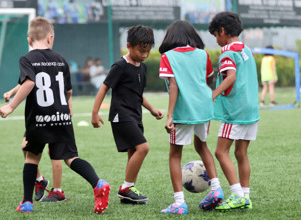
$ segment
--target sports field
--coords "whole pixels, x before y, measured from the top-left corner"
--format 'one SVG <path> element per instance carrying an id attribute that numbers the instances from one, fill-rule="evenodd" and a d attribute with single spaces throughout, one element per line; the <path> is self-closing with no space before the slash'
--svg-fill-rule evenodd
<path id="1" fill-rule="evenodd" d="M 93 213 L 94 202 L 93 191 L 89 184 L 65 165 L 63 167 L 63 177 L 62 188 L 70 201 L 55 203 L 34 202 L 34 212 L 30 214 L 23 214 L 15 211 L 23 195 L 22 174 L 24 159 L 21 150 L 21 142 L 24 132 L 24 103 L 6 119 L 0 119 L 0 146 L 1 150 L 0 163 L 0 195 L 0 219 L 120 219 L 124 220 L 131 219 L 223 219 L 301 219 L 301 193 L 300 189 L 301 181 L 301 108 L 282 110 L 261 110 L 257 140 L 251 143 L 249 150 L 249 157 L 251 165 L 251 197 L 253 204 L 253 211 L 235 211 L 223 213 L 215 211 L 207 212 L 201 211 L 197 205 L 210 189 L 200 194 L 193 194 L 185 191 L 185 198 L 188 205 L 188 215 L 180 216 L 159 214 L 160 210 L 174 202 L 172 187 L 169 175 L 168 160 L 169 147 L 168 136 L 164 128 L 166 117 L 159 122 L 148 113 L 143 114 L 143 119 L 146 137 L 150 146 L 150 151 L 141 169 L 136 186 L 141 192 L 149 197 L 148 205 L 129 205 L 121 204 L 117 195 L 118 188 L 124 179 L 124 173 L 127 155 L 117 152 L 112 135 L 110 125 L 108 121 L 108 109 L 101 109 L 106 124 L 98 129 L 94 129 L 91 124 L 87 127 L 78 127 L 77 123 L 84 120 L 90 123 L 92 106 L 94 101 L 94 97 L 73 97 L 74 129 L 80 157 L 89 161 L 94 167 L 99 176 L 111 183 L 110 206 L 103 214 L 99 215 Z M 152 104 L 166 113 L 168 97 L 166 93 L 154 94 L 144 94 Z M 292 89 L 276 89 L 276 101 L 282 104 L 290 104 L 294 101 L 295 93 Z M 45 149 L 40 165 L 41 173 L 52 182 L 52 174 L 50 160 Z M 219 122 L 212 121 L 208 141 L 208 145 L 213 153 L 215 151 Z M 183 153 L 182 165 L 189 161 L 199 159 L 192 146 L 186 146 Z M 230 194 L 229 186 L 216 160 L 218 174 L 227 199 Z M 105 99 L 106 104 L 110 102 L 110 96 Z M 233 148 L 230 152 L 234 159 Z M 0 107 L 5 104 L 0 100 Z"/>

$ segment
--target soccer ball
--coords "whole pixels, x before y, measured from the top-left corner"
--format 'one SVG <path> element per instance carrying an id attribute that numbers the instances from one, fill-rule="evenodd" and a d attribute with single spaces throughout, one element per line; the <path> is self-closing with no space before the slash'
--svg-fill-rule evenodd
<path id="1" fill-rule="evenodd" d="M 209 176 L 202 161 L 195 160 L 195 161 L 188 162 L 182 169 L 182 184 L 184 188 L 190 192 L 195 193 L 199 193 L 204 191 L 211 185 Z"/>

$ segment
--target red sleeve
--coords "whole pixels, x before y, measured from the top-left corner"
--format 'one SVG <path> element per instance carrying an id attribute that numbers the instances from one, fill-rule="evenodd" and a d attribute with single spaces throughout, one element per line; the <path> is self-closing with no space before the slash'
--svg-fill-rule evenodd
<path id="1" fill-rule="evenodd" d="M 159 77 L 161 78 L 165 78 L 174 77 L 174 74 L 171 67 L 168 59 L 165 53 L 163 53 L 161 57 L 160 64 Z"/>
<path id="2" fill-rule="evenodd" d="M 218 72 L 226 74 L 225 72 L 230 69 L 232 69 L 236 71 L 236 65 L 234 61 L 229 57 L 224 57 L 220 62 L 220 71 Z"/>
<path id="3" fill-rule="evenodd" d="M 212 68 L 212 63 L 209 57 L 209 55 L 206 51 L 207 55 L 207 59 L 206 74 L 207 78 L 213 75 L 214 73 L 213 66 Z"/>

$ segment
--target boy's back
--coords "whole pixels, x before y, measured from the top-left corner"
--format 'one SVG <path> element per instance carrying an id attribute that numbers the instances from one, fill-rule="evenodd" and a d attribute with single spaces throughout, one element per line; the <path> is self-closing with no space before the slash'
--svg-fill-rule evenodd
<path id="1" fill-rule="evenodd" d="M 236 82 L 230 88 L 226 90 L 222 97 L 221 95 L 215 99 L 215 118 L 222 121 L 227 123 L 244 124 L 250 124 L 255 122 L 259 120 L 258 101 L 258 86 L 256 65 L 251 50 L 245 45 L 241 43 L 235 43 L 223 47 L 222 53 L 220 57 L 219 64 L 219 70 L 221 73 L 220 77 L 217 80 L 217 86 L 223 81 L 224 77 L 223 72 L 230 68 L 236 68 Z"/>
<path id="2" fill-rule="evenodd" d="M 36 49 L 21 57 L 19 63 L 21 72 L 20 74 L 19 83 L 22 84 L 27 78 L 35 82 L 35 86 L 27 98 L 26 103 L 25 115 L 26 119 L 26 135 L 28 140 L 41 143 L 70 142 L 74 140 L 74 137 L 69 107 L 67 99 L 67 91 L 72 89 L 70 78 L 70 74 L 68 65 L 63 57 L 58 53 L 49 49 Z"/>

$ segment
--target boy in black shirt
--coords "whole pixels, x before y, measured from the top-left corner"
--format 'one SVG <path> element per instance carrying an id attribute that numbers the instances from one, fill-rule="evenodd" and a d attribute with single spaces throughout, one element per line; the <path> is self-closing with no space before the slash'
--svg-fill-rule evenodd
<path id="1" fill-rule="evenodd" d="M 106 181 L 99 179 L 92 166 L 86 161 L 78 158 L 77 148 L 75 142 L 70 110 L 72 89 L 68 64 L 60 54 L 52 50 L 54 38 L 54 29 L 51 23 L 45 18 L 37 17 L 31 21 L 28 33 L 28 41 L 33 50 L 20 58 L 19 65 L 21 70 L 19 81 L 20 87 L 17 93 L 10 103 L 0 109 L 0 115 L 4 118 L 8 115 L 27 97 L 25 111 L 26 137 L 28 142 L 24 150 L 27 151 L 23 172 L 24 196 L 23 200 L 15 211 L 28 212 L 32 212 L 33 208 L 32 197 L 37 173 L 37 169 L 45 144 L 49 144 L 50 158 L 57 160 L 63 159 L 68 166 L 88 181 L 94 189 L 95 204 L 94 211 L 97 213 L 101 213 L 107 208 L 110 186 Z"/>
<path id="2" fill-rule="evenodd" d="M 146 66 L 143 62 L 149 55 L 151 49 L 154 43 L 153 32 L 151 28 L 139 25 L 128 29 L 127 46 L 129 53 L 122 57 L 120 60 L 113 64 L 111 69 L 101 88 L 100 88 L 96 97 L 92 113 L 92 123 L 95 128 L 100 127 L 100 123 L 105 124 L 98 114 L 99 109 L 108 90 L 112 87 L 112 95 L 111 106 L 109 116 L 116 145 L 119 152 L 128 152 L 128 162 L 126 168 L 125 182 L 120 187 L 118 194 L 121 201 L 126 201 L 142 203 L 146 203 L 148 198 L 140 193 L 134 186 L 141 166 L 149 150 L 148 144 L 143 134 L 142 113 L 141 105 L 148 109 L 152 115 L 158 119 L 163 118 L 163 113 L 159 110 L 155 109 L 146 99 L 143 95 L 144 88 L 146 85 Z"/>

